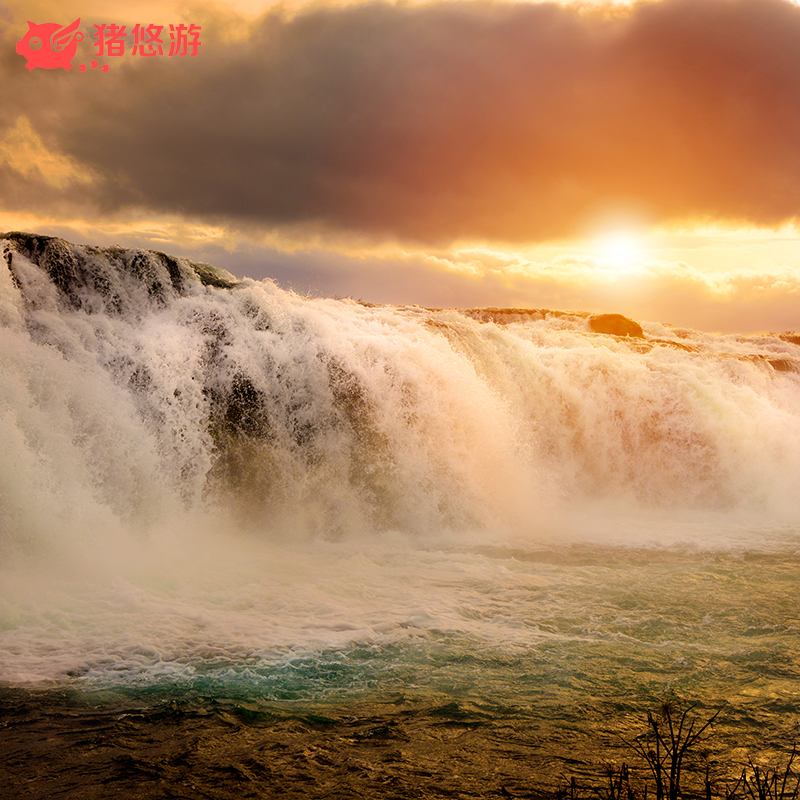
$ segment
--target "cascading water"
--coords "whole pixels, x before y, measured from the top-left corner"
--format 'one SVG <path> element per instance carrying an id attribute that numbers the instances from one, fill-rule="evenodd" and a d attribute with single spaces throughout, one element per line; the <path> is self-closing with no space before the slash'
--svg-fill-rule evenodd
<path id="1" fill-rule="evenodd" d="M 234 696 L 268 702 L 330 703 L 398 694 L 503 707 L 577 731 L 617 709 L 629 711 L 671 689 L 730 706 L 733 720 L 752 719 L 779 738 L 798 703 L 791 683 L 797 678 L 800 520 L 800 342 L 796 336 L 716 336 L 649 323 L 638 336 L 597 333 L 588 315 L 540 311 L 431 310 L 299 297 L 268 282 L 238 281 L 222 270 L 147 251 L 83 247 L 39 235 L 7 234 L 0 241 L 0 430 L 0 680 L 7 685 Z"/>

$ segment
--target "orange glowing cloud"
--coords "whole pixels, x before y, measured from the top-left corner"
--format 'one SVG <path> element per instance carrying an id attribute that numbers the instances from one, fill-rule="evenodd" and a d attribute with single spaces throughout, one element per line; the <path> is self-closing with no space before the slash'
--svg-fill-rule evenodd
<path id="1" fill-rule="evenodd" d="M 16 69 L 1 93 L 15 92 L 19 102 L 3 105 L 0 127 L 12 132 L 24 113 L 34 134 L 67 163 L 81 166 L 98 178 L 57 197 L 16 190 L 16 211 L 66 202 L 90 204 L 99 215 L 140 209 L 222 224 L 303 225 L 318 231 L 348 232 L 372 238 L 443 244 L 460 240 L 541 241 L 587 233 L 598 218 L 622 207 L 647 223 L 702 218 L 774 224 L 800 213 L 800 105 L 800 8 L 783 0 L 666 0 L 636 5 L 624 12 L 584 13 L 554 3 L 454 2 L 317 6 L 289 15 L 273 9 L 235 39 L 215 35 L 212 21 L 198 59 L 126 61 L 100 79 L 66 82 Z M 0 187 L 16 179 L 0 169 Z"/>

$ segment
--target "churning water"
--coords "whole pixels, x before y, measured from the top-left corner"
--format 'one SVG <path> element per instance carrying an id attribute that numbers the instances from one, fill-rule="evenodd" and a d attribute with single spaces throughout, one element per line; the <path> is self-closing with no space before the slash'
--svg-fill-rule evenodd
<path id="1" fill-rule="evenodd" d="M 635 714 L 671 692 L 727 710 L 727 721 L 741 747 L 767 745 L 795 736 L 800 695 L 800 345 L 796 336 L 715 336 L 651 323 L 633 337 L 595 333 L 587 315 L 550 312 L 433 310 L 303 298 L 267 282 L 239 281 L 215 268 L 140 250 L 83 248 L 45 237 L 7 234 L 0 271 L 0 679 L 5 685 L 214 698 L 308 708 L 394 698 L 472 709 L 578 735 L 619 715 Z"/>

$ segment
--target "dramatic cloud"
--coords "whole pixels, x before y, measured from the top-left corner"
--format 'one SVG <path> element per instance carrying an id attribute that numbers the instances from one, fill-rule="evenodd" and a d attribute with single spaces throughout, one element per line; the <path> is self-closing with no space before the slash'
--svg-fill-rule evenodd
<path id="1" fill-rule="evenodd" d="M 32 128 L 29 120 L 21 115 L 15 124 L 0 141 L 0 164 L 4 163 L 13 171 L 25 177 L 41 181 L 48 185 L 60 188 L 76 183 L 91 183 L 93 178 L 67 157 L 47 150 L 41 139 Z"/>
<path id="2" fill-rule="evenodd" d="M 800 214 L 800 8 L 780 0 L 668 0 L 636 6 L 623 14 L 582 13 L 556 4 L 443 3 L 322 7 L 288 17 L 271 11 L 253 27 L 249 38 L 214 39 L 212 26 L 197 58 L 128 59 L 104 75 L 27 73 L 10 43 L 14 33 L 7 30 L 3 68 L 23 102 L 4 106 L 6 131 L 25 113 L 47 150 L 105 179 L 83 188 L 106 212 L 134 206 L 211 220 L 314 225 L 320 229 L 354 231 L 376 237 L 443 243 L 456 239 L 543 240 L 581 233 L 598 217 L 624 208 L 652 221 L 705 217 L 771 224 Z"/>

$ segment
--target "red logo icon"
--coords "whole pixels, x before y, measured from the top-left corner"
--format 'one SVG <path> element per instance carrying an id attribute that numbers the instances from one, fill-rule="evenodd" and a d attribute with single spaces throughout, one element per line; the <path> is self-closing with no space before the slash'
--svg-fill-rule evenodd
<path id="1" fill-rule="evenodd" d="M 80 18 L 65 28 L 56 23 L 49 23 L 37 24 L 28 21 L 29 30 L 26 34 L 16 45 L 17 53 L 27 58 L 27 68 L 31 71 L 36 68 L 51 69 L 63 68 L 68 71 L 72 68 L 72 59 L 75 55 L 78 43 L 84 38 L 82 33 L 75 31 L 80 23 Z"/>

